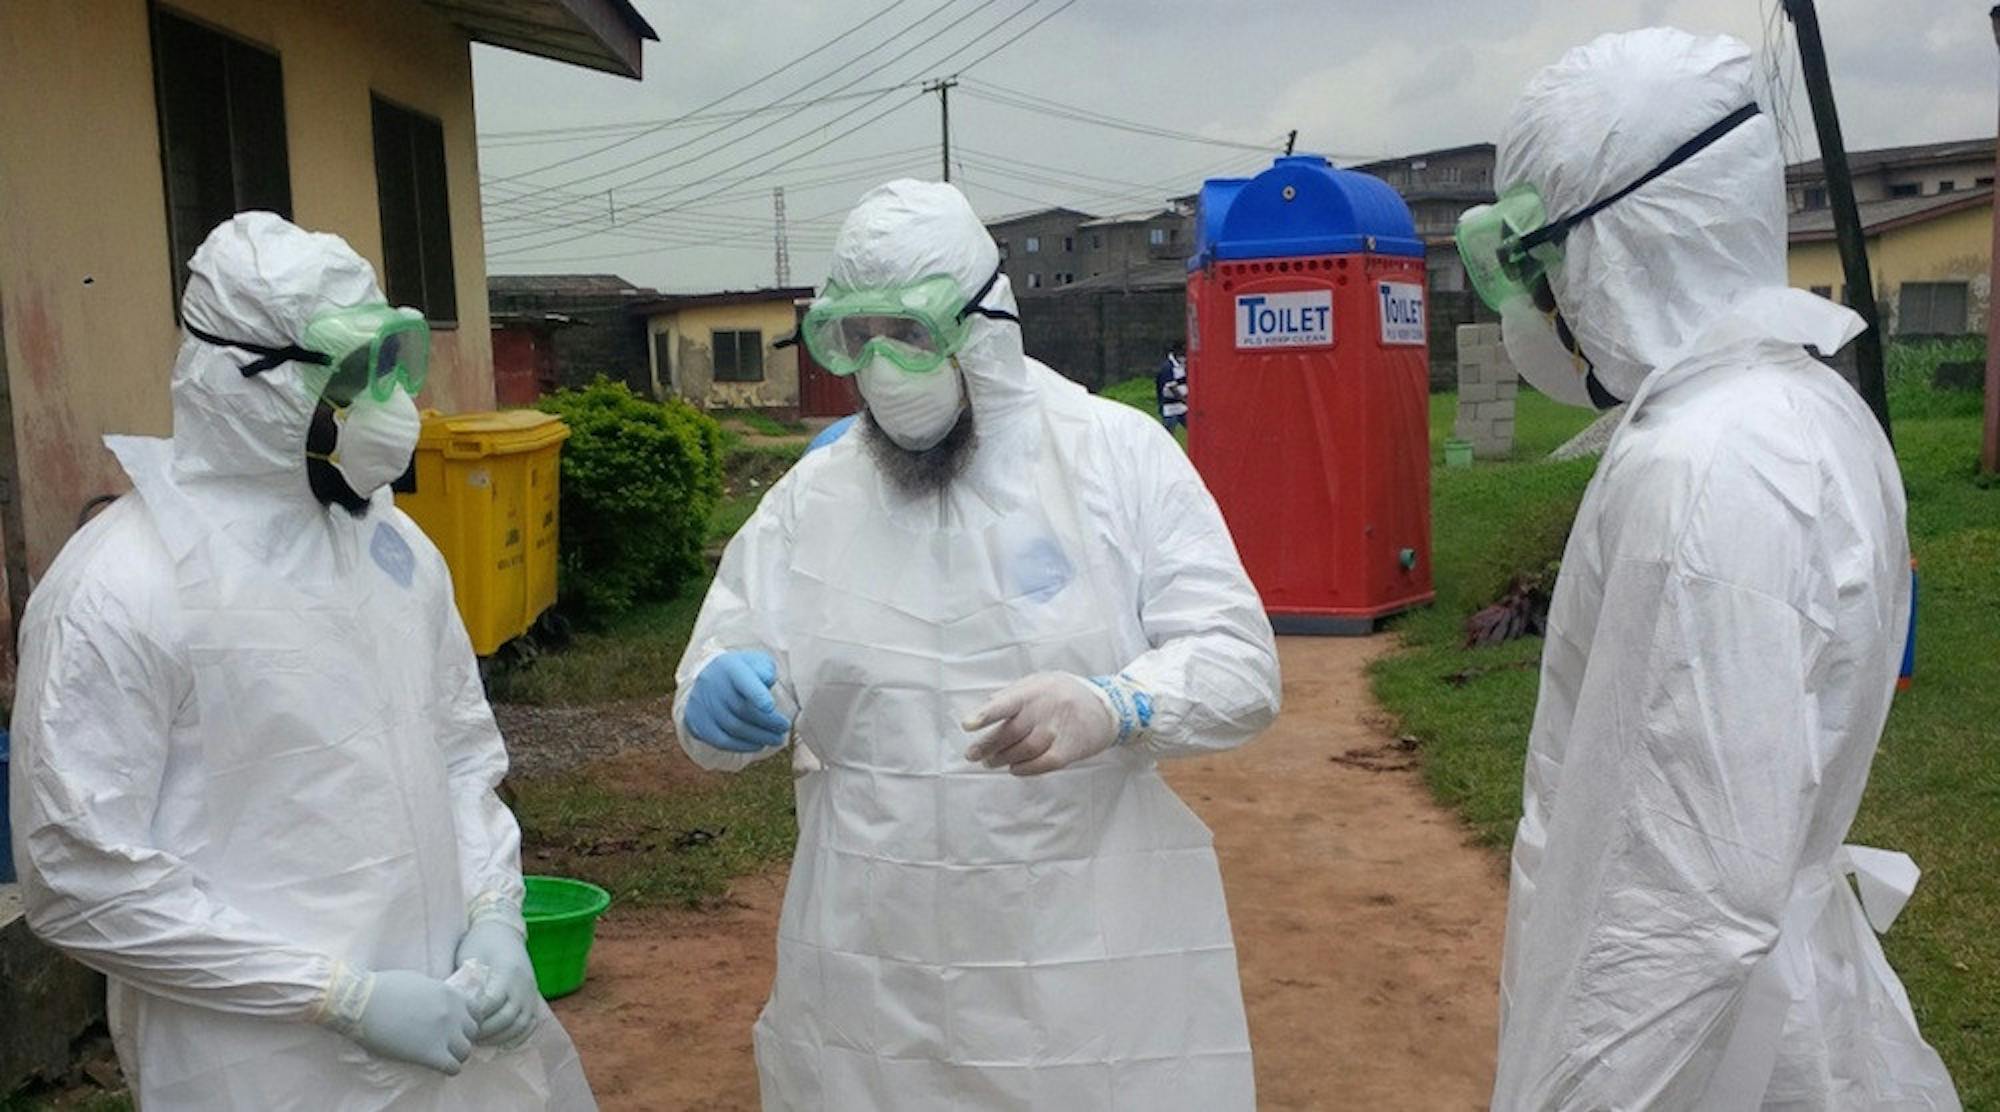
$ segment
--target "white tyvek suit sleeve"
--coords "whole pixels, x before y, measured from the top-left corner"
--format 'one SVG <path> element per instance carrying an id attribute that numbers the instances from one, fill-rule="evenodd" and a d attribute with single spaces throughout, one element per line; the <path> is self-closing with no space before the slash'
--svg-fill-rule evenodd
<path id="1" fill-rule="evenodd" d="M 1743 521 L 1796 521 L 1759 497 L 1726 497 L 1722 487 L 1759 488 L 1760 478 L 1733 472 L 1708 484 L 1718 505 L 1682 540 L 1681 551 L 1706 554 L 1692 559 L 1615 559 L 1604 571 L 1604 593 L 1588 671 L 1579 694 L 1546 848 L 1534 876 L 1535 910 L 1511 945 L 1523 946 L 1512 981 L 1494 1101 L 1497 1110 L 1691 1109 L 1697 1107 L 1744 1000 L 1753 967 L 1776 943 L 1820 781 L 1807 684 L 1828 632 L 1784 599 L 1756 588 L 1757 576 L 1731 574 L 1727 531 Z"/>
<path id="2" fill-rule="evenodd" d="M 152 824 L 166 768 L 170 727 L 191 689 L 191 679 L 170 652 L 144 635 L 119 603 L 92 593 L 78 598 L 64 613 L 34 615 L 24 626 L 24 652 L 12 725 L 13 824 L 28 922 L 38 936 L 86 965 L 158 996 L 203 1008 L 268 1018 L 302 1020 L 312 1017 L 335 968 L 332 957 L 302 948 L 205 893 L 187 862 L 153 845 Z"/>
<path id="3" fill-rule="evenodd" d="M 791 497 L 801 474 L 810 471 L 820 460 L 810 456 L 798 464 L 768 492 L 758 509 L 729 543 L 699 615 L 690 642 L 677 669 L 673 712 L 675 731 L 685 752 L 699 766 L 716 771 L 738 771 L 784 750 L 780 747 L 743 754 L 711 746 L 694 737 L 686 726 L 686 710 L 697 677 L 708 664 L 726 651 L 759 650 L 770 653 L 778 663 L 777 697 L 781 710 L 792 714 L 798 703 L 791 693 L 789 662 L 780 619 L 783 615 L 782 589 L 793 545 Z"/>
<path id="4" fill-rule="evenodd" d="M 434 706 L 439 742 L 447 763 L 454 823 L 458 839 L 461 881 L 472 919 L 496 912 L 518 925 L 524 892 L 519 860 L 520 834 L 517 820 L 495 792 L 509 765 L 506 748 L 486 697 L 469 636 L 454 604 L 448 572 L 443 570 L 441 556 L 439 560 L 441 586 L 436 604 L 441 609 L 436 660 L 438 683 Z"/>
<path id="5" fill-rule="evenodd" d="M 1134 410 L 1130 418 L 1106 422 L 1119 483 L 1132 497 L 1141 624 L 1151 649 L 1127 665 L 1120 673 L 1152 696 L 1155 717 L 1137 744 L 1158 756 L 1177 756 L 1233 748 L 1269 726 L 1280 708 L 1280 672 L 1273 633 L 1257 592 L 1250 582 L 1215 501 L 1184 452 L 1160 427 Z"/>

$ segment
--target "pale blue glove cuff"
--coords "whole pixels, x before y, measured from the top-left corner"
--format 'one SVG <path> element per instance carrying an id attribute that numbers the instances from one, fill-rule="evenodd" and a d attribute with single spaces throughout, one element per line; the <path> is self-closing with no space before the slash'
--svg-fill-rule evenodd
<path id="1" fill-rule="evenodd" d="M 1152 696 L 1135 682 L 1122 675 L 1088 677 L 1088 681 L 1106 696 L 1117 721 L 1118 732 L 1114 745 L 1122 745 L 1144 737 L 1151 727 L 1154 709 Z"/>

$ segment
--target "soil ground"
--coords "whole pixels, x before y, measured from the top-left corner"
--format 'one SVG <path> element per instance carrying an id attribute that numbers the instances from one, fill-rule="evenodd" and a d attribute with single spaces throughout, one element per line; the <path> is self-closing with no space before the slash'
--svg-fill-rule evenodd
<path id="1" fill-rule="evenodd" d="M 1496 986 L 1506 888 L 1500 861 L 1468 843 L 1462 827 L 1431 800 L 1417 777 L 1415 745 L 1396 737 L 1367 691 L 1364 666 L 1393 642 L 1378 639 L 1288 639 L 1282 643 L 1286 709 L 1277 727 L 1240 752 L 1169 765 L 1169 780 L 1215 831 L 1238 946 L 1262 1109 L 1483 1110 L 1491 1082 L 1497 1018 Z M 603 1109 L 733 1112 L 758 1107 L 749 1032 L 774 972 L 773 940 L 783 884 L 782 871 L 739 880 L 720 910 L 616 913 L 601 924 L 587 988 L 555 1006 L 579 1046 Z"/>

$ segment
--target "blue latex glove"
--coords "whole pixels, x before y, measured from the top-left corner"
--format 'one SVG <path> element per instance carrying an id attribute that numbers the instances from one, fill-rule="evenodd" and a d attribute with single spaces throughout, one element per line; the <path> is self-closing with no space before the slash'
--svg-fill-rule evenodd
<path id="1" fill-rule="evenodd" d="M 777 664 L 769 654 L 759 651 L 731 651 L 715 658 L 697 676 L 685 713 L 686 726 L 697 739 L 713 747 L 734 752 L 752 752 L 785 744 L 792 723 L 777 710 L 771 689 L 777 680 Z"/>
<path id="2" fill-rule="evenodd" d="M 458 944 L 455 961 L 459 967 L 476 960 L 488 969 L 488 979 L 474 1003 L 475 1015 L 482 1015 L 473 1042 L 512 1050 L 524 1044 L 541 1020 L 540 997 L 522 931 L 496 917 L 475 921 Z"/>
<path id="3" fill-rule="evenodd" d="M 828 426 L 815 436 L 808 445 L 807 453 L 820 449 L 838 440 L 856 422 L 856 416 L 851 415 Z"/>

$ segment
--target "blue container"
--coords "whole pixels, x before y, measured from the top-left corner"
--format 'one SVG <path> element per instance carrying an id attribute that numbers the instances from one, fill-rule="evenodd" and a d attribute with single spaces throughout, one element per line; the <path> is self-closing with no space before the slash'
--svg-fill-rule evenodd
<path id="1" fill-rule="evenodd" d="M 16 880 L 11 849 L 11 830 L 8 803 L 9 740 L 8 730 L 0 729 L 0 883 L 10 883 Z"/>
<path id="2" fill-rule="evenodd" d="M 1211 179 L 1202 187 L 1195 253 L 1188 261 L 1188 270 L 1202 269 L 1218 261 L 1272 259 L 1360 253 L 1421 259 L 1426 251 L 1405 201 L 1390 185 L 1371 176 L 1334 167 L 1328 159 L 1313 154 L 1279 157 L 1270 168 L 1253 179 Z"/>
<path id="3" fill-rule="evenodd" d="M 1905 651 L 1898 679 L 1898 690 L 1908 689 L 1913 684 L 1914 675 L 1918 606 L 1918 577 L 1916 560 L 1911 561 L 1911 586 L 1910 619 Z"/>

